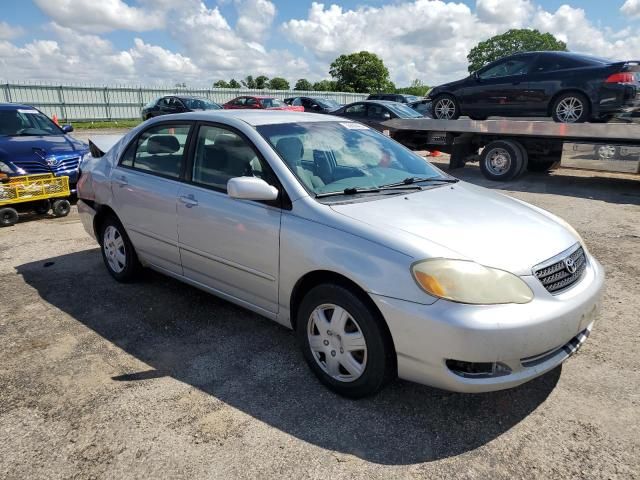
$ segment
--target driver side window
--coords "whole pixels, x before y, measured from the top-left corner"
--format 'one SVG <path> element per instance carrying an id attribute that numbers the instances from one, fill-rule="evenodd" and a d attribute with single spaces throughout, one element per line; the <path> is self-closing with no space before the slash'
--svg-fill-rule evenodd
<path id="1" fill-rule="evenodd" d="M 499 63 L 480 73 L 478 78 L 485 79 L 489 79 L 517 75 L 525 74 L 527 70 L 528 62 L 523 59 L 510 59 Z"/>

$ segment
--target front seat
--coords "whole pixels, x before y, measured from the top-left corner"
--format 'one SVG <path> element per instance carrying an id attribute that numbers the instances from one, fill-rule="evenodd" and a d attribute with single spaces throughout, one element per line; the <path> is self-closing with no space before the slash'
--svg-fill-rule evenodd
<path id="1" fill-rule="evenodd" d="M 306 186 L 312 190 L 314 190 L 325 185 L 325 183 L 319 178 L 303 167 L 301 162 L 304 151 L 303 145 L 299 138 L 295 137 L 282 137 L 276 144 L 276 149 L 284 160 Z"/>

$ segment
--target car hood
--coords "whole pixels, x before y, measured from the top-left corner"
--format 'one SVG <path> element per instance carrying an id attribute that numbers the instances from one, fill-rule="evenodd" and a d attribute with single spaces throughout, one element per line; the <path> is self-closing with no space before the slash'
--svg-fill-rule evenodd
<path id="1" fill-rule="evenodd" d="M 574 245 L 580 239 L 551 214 L 538 208 L 486 189 L 460 182 L 405 195 L 398 195 L 388 198 L 356 203 L 332 205 L 332 210 L 351 218 L 366 223 L 397 241 L 417 245 L 424 258 L 443 255 L 443 246 L 451 257 L 472 260 L 483 265 L 501 269 L 520 275 L 531 275 L 532 267 L 552 257 Z M 392 246 L 397 249 L 399 243 Z"/>
<path id="2" fill-rule="evenodd" d="M 35 159 L 41 159 L 50 156 L 60 156 L 68 154 L 73 155 L 80 155 L 88 149 L 88 145 L 72 138 L 66 135 L 54 135 L 50 136 L 32 136 L 0 137 L 0 159 L 9 161 L 13 163 L 18 163 Z"/>

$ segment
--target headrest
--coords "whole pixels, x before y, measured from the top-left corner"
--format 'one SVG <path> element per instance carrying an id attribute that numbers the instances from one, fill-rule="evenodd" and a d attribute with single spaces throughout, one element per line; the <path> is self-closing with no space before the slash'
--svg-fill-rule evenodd
<path id="1" fill-rule="evenodd" d="M 240 147 L 246 145 L 242 138 L 237 135 L 231 134 L 218 134 L 215 138 L 214 143 L 216 146 L 233 147 Z"/>
<path id="2" fill-rule="evenodd" d="M 287 163 L 292 166 L 297 166 L 302 158 L 304 151 L 303 145 L 298 137 L 282 137 L 276 144 L 276 149 L 282 156 Z"/>
<path id="3" fill-rule="evenodd" d="M 175 136 L 171 135 L 156 135 L 149 138 L 147 146 L 147 152 L 150 154 L 175 153 L 180 150 L 180 145 L 178 140 Z"/>

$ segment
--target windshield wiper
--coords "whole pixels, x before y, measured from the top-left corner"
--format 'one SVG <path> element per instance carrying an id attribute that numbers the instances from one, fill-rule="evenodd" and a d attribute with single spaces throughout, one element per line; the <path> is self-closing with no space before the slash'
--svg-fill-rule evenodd
<path id="1" fill-rule="evenodd" d="M 395 183 L 380 186 L 379 188 L 383 188 L 404 186 L 411 185 L 416 183 L 429 182 L 457 183 L 460 180 L 456 178 L 444 177 L 406 177 L 403 181 Z"/>
<path id="2" fill-rule="evenodd" d="M 319 193 L 314 196 L 317 198 L 342 195 L 353 195 L 367 193 L 378 193 L 382 191 L 395 190 L 422 190 L 422 187 L 418 185 L 407 185 L 400 183 L 401 184 L 384 185 L 384 186 L 368 188 L 348 187 L 341 191 Z"/>

